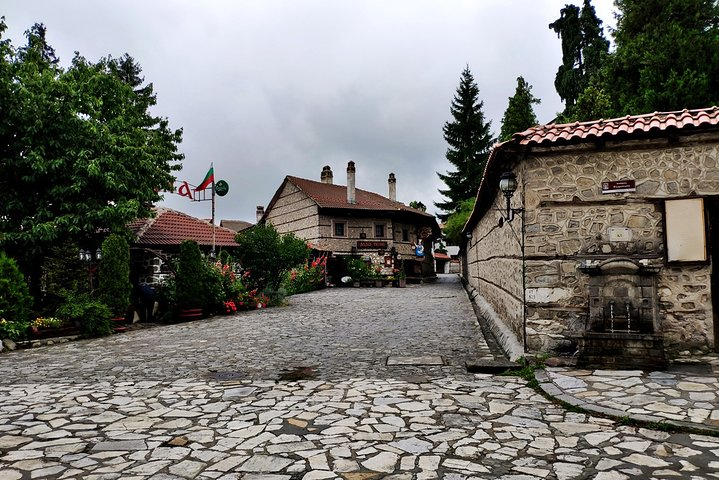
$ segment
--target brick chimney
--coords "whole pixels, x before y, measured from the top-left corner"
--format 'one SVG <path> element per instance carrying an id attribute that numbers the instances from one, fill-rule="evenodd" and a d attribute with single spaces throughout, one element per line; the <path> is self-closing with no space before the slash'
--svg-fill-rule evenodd
<path id="1" fill-rule="evenodd" d="M 350 204 L 356 204 L 355 189 L 355 163 L 349 160 L 347 168 L 347 202 Z"/>
<path id="2" fill-rule="evenodd" d="M 258 223 L 259 223 L 264 215 L 265 211 L 264 212 L 264 207 L 260 205 L 256 207 L 256 219 Z"/>
<path id="3" fill-rule="evenodd" d="M 324 183 L 332 185 L 333 183 L 333 174 L 330 166 L 324 166 L 321 173 L 321 182 Z"/>
<path id="4" fill-rule="evenodd" d="M 388 180 L 389 199 L 393 201 L 396 201 L 396 181 L 395 174 L 390 172 Z"/>

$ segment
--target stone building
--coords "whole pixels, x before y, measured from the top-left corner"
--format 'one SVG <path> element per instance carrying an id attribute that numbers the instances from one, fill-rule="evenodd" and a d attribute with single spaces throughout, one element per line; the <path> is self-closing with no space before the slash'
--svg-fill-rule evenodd
<path id="1" fill-rule="evenodd" d="M 678 356 L 716 351 L 719 341 L 715 333 L 719 325 L 719 290 L 718 243 L 712 233 L 719 230 L 719 108 L 652 114 L 572 124 L 539 126 L 514 135 L 512 139 L 493 147 L 477 196 L 476 206 L 464 228 L 463 277 L 505 349 L 515 358 L 527 352 L 553 352 L 578 353 L 580 364 L 626 366 L 656 365 Z"/>
<path id="2" fill-rule="evenodd" d="M 411 208 L 396 200 L 396 179 L 394 174 L 389 173 L 387 197 L 360 189 L 355 187 L 355 162 L 349 162 L 347 169 L 347 185 L 334 185 L 333 173 L 329 165 L 322 168 L 320 182 L 291 176 L 285 177 L 266 209 L 258 207 L 258 222 L 270 222 L 281 233 L 293 233 L 312 244 L 313 248 L 337 256 L 355 255 L 369 261 L 385 275 L 390 275 L 394 267 L 400 265 L 403 259 L 408 276 L 426 278 L 435 277 L 432 242 L 440 234 L 439 227 L 433 215 Z M 416 256 L 418 244 L 424 252 L 424 256 Z"/>
<path id="3" fill-rule="evenodd" d="M 209 221 L 196 218 L 181 212 L 166 208 L 155 208 L 155 217 L 144 219 L 138 219 L 127 226 L 136 238 L 131 245 L 132 276 L 134 284 L 143 284 L 156 285 L 160 283 L 172 274 L 170 260 L 178 255 L 181 243 L 186 240 L 193 240 L 197 242 L 199 247 L 206 255 L 210 254 L 213 243 L 213 234 L 216 253 L 224 249 L 233 250 L 240 246 L 234 240 L 235 232 L 225 227 L 217 226 L 213 227 Z"/>

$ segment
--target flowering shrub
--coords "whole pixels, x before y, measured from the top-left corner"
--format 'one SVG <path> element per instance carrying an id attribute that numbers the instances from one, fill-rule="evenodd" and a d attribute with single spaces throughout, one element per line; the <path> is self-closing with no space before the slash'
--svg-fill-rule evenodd
<path id="1" fill-rule="evenodd" d="M 36 317 L 31 323 L 31 327 L 44 328 L 59 328 L 65 325 L 65 320 L 55 317 Z"/>
<path id="2" fill-rule="evenodd" d="M 229 300 L 229 301 L 224 302 L 225 312 L 227 314 L 231 314 L 236 312 L 237 308 L 233 300 Z"/>
<path id="3" fill-rule="evenodd" d="M 325 282 L 327 258 L 324 255 L 315 259 L 308 265 L 298 268 L 294 268 L 288 272 L 284 279 L 283 286 L 289 295 L 297 294 L 311 291 L 322 287 Z"/>

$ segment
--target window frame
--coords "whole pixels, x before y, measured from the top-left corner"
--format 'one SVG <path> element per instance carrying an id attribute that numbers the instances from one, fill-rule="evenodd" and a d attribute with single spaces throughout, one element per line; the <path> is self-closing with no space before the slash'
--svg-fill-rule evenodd
<path id="1" fill-rule="evenodd" d="M 346 220 L 332 220 L 332 236 L 339 238 L 348 238 L 348 226 Z M 343 234 L 337 234 L 337 227 L 341 225 L 342 226 Z"/>

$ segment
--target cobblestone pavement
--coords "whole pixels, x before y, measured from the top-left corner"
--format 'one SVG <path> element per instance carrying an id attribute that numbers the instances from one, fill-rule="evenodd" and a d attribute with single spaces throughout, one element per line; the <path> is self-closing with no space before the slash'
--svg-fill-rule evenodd
<path id="1" fill-rule="evenodd" d="M 531 389 L 520 378 L 467 374 L 463 362 L 492 356 L 482 339 L 470 306 L 458 282 L 446 279 L 438 284 L 399 289 L 328 290 L 292 298 L 292 306 L 187 324 L 143 330 L 115 336 L 0 355 L 0 480 L 40 478 L 135 479 L 211 478 L 281 480 L 339 478 L 345 480 L 463 478 L 545 479 L 719 478 L 719 437 L 672 433 L 615 424 L 614 420 L 565 410 Z M 277 380 L 284 369 L 302 368 L 302 375 L 315 373 L 317 378 L 291 381 Z"/>
<path id="2" fill-rule="evenodd" d="M 543 381 L 542 388 L 549 394 L 573 405 L 616 417 L 627 417 L 646 422 L 662 422 L 688 428 L 699 428 L 719 434 L 719 357 L 705 357 L 700 364 L 673 365 L 666 371 L 647 372 L 639 371 L 587 370 L 556 367 L 538 373 L 538 380 Z"/>

